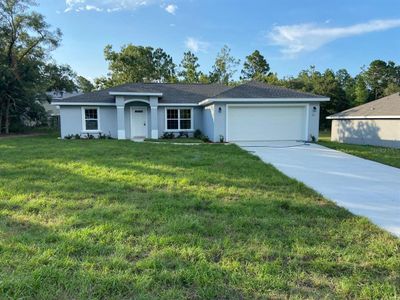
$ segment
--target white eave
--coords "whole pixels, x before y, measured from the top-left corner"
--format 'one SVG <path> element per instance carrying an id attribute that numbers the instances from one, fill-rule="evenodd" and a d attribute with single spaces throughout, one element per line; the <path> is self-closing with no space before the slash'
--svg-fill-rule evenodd
<path id="1" fill-rule="evenodd" d="M 337 120 L 344 119 L 400 119 L 400 115 L 371 115 L 367 116 L 329 116 L 325 118 L 327 119 L 334 120 L 339 119 Z"/>
<path id="2" fill-rule="evenodd" d="M 200 102 L 199 105 L 209 105 L 213 103 L 229 102 L 232 103 L 240 103 L 245 102 L 243 103 L 250 102 L 256 103 L 275 102 L 285 102 L 283 103 L 292 102 L 321 102 L 330 101 L 330 98 L 324 97 L 322 98 L 212 98 L 206 99 Z"/>
<path id="3" fill-rule="evenodd" d="M 63 106 L 83 106 L 81 105 L 90 106 L 115 106 L 115 103 L 94 102 L 93 102 L 51 102 L 52 105 Z"/>
<path id="4" fill-rule="evenodd" d="M 152 96 L 161 97 L 164 95 L 161 93 L 156 93 L 138 92 L 115 92 L 111 91 L 110 90 L 109 95 L 116 96 Z"/>

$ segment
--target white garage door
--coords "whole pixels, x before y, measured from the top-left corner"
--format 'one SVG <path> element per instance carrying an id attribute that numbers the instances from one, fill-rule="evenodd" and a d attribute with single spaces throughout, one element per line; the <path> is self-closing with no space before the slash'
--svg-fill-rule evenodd
<path id="1" fill-rule="evenodd" d="M 255 106 L 247 105 L 245 106 L 229 106 L 227 111 L 228 115 L 227 126 L 227 141 L 251 141 L 306 140 L 306 121 L 307 115 L 305 106 Z"/>

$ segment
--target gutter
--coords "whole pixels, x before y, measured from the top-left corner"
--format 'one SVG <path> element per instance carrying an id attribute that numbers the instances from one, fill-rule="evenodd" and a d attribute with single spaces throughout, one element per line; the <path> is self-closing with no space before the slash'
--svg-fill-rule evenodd
<path id="1" fill-rule="evenodd" d="M 200 102 L 199 101 L 199 105 L 205 105 L 203 106 L 209 105 L 213 103 L 229 102 L 231 103 L 252 102 L 258 103 L 273 102 L 323 102 L 330 101 L 330 98 L 324 97 L 322 98 L 221 98 L 215 99 L 217 98 L 212 98 L 206 99 Z"/>
<path id="2" fill-rule="evenodd" d="M 386 115 L 373 115 L 371 116 L 329 116 L 325 118 L 331 120 L 352 119 L 400 119 L 400 115 L 394 115 L 390 116 Z"/>

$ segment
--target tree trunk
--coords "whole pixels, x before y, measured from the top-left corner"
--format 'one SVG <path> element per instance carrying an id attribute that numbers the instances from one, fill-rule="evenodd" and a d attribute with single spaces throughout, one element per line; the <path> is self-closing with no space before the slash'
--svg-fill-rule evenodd
<path id="1" fill-rule="evenodd" d="M 10 100 L 7 96 L 7 98 L 5 106 L 5 119 L 4 123 L 5 123 L 4 129 L 4 133 L 7 134 L 9 134 L 10 118 Z"/>

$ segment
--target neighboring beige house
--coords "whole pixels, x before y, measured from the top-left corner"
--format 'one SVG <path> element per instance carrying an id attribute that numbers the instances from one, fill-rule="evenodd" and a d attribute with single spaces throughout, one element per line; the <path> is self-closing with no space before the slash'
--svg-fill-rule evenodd
<path id="1" fill-rule="evenodd" d="M 396 93 L 389 96 L 358 106 L 327 117 L 332 120 L 331 135 L 331 140 L 337 142 L 358 144 L 384 146 L 389 147 L 400 148 L 400 94 Z"/>

